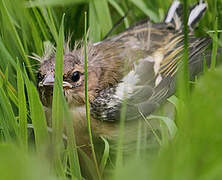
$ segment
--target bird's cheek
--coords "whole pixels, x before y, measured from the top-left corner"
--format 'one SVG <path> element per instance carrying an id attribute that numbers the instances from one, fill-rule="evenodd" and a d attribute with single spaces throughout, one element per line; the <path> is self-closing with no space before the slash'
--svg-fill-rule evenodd
<path id="1" fill-rule="evenodd" d="M 84 91 L 76 91 L 72 90 L 68 89 L 70 90 L 64 90 L 64 95 L 69 106 L 79 106 L 84 105 L 85 100 L 83 99 L 85 99 L 84 95 Z"/>
<path id="2" fill-rule="evenodd" d="M 72 101 L 72 94 L 71 96 L 72 92 L 68 89 L 64 89 L 64 96 L 68 104 L 70 104 Z"/>

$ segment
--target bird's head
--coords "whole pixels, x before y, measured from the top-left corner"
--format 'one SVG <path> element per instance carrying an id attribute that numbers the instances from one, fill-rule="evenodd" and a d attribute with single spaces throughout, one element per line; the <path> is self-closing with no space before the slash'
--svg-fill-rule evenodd
<path id="1" fill-rule="evenodd" d="M 80 50 L 76 50 L 68 53 L 63 56 L 63 91 L 66 99 L 69 105 L 80 106 L 85 103 L 85 93 L 84 80 L 85 82 L 84 73 L 84 58 Z M 41 99 L 44 105 L 50 107 L 52 103 L 53 89 L 54 84 L 55 80 L 55 57 L 51 57 L 50 59 L 44 61 L 41 65 L 39 69 L 37 78 L 38 80 L 38 87 L 40 94 Z M 89 99 L 92 100 L 95 94 L 98 87 L 99 69 L 97 68 L 93 68 L 92 66 L 88 66 L 88 78 L 87 84 L 88 82 Z M 87 58 L 92 58 L 91 56 Z"/>

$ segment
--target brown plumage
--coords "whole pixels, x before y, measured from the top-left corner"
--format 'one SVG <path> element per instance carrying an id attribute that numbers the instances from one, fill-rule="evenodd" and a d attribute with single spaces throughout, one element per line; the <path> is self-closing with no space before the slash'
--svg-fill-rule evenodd
<path id="1" fill-rule="evenodd" d="M 129 126 L 133 127 L 136 121 L 141 117 L 141 113 L 146 116 L 155 111 L 175 90 L 175 74 L 181 63 L 183 51 L 183 40 L 184 38 L 182 30 L 183 24 L 177 13 L 178 5 L 176 0 L 175 3 L 168 12 L 165 22 L 153 24 L 148 20 L 138 24 L 117 35 L 100 42 L 93 44 L 88 43 L 87 48 L 88 72 L 88 85 L 92 122 L 92 129 L 95 136 L 102 135 L 111 139 L 117 135 L 118 124 L 122 102 L 126 99 L 127 107 L 126 119 Z M 88 142 L 87 131 L 87 123 L 85 119 L 84 66 L 84 49 L 83 47 L 64 54 L 63 85 L 64 89 L 64 93 L 70 108 L 70 112 L 74 114 L 75 126 L 78 145 L 84 144 Z M 190 17 L 189 50 L 189 64 L 191 77 L 199 73 L 202 60 L 202 54 L 204 50 L 210 42 L 209 38 L 195 38 L 192 30 L 196 23 L 196 19 L 202 15 L 206 8 L 206 4 L 201 2 L 196 5 L 196 13 L 198 16 L 194 18 Z M 52 88 L 54 80 L 55 57 L 52 57 L 42 63 L 39 72 L 39 90 L 42 101 L 45 106 L 50 106 L 52 98 Z"/>

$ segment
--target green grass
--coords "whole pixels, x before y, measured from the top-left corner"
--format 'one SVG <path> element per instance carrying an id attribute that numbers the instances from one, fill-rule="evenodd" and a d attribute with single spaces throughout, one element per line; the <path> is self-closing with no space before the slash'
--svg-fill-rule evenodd
<path id="1" fill-rule="evenodd" d="M 87 122 L 88 130 L 89 139 L 91 148 L 92 156 L 97 175 L 99 180 L 101 179 L 101 175 L 100 173 L 98 164 L 95 151 L 93 140 L 91 125 L 90 112 L 89 98 L 88 93 L 88 79 L 87 75 L 88 73 L 87 56 L 87 14 L 85 11 L 85 20 L 84 37 L 84 68 L 85 86 L 85 100 L 86 118 Z"/>
<path id="2" fill-rule="evenodd" d="M 19 179 L 23 180 L 30 179 L 81 179 L 82 175 L 75 138 L 73 124 L 62 91 L 62 61 L 64 41 L 71 32 L 71 45 L 84 37 L 85 45 L 87 40 L 86 31 L 90 29 L 88 39 L 92 42 L 100 41 L 109 31 L 118 20 L 128 12 L 128 16 L 124 20 L 111 34 L 116 34 L 122 31 L 130 25 L 148 16 L 155 22 L 161 21 L 171 1 L 153 0 L 48 0 L 44 1 L 40 0 L 33 1 L 19 0 L 0 0 L 0 160 L 0 179 Z M 84 158 L 93 179 L 102 179 L 106 176 L 112 179 L 192 179 L 222 179 L 221 145 L 222 141 L 221 131 L 222 83 L 222 68 L 216 65 L 217 51 L 221 44 L 220 31 L 222 24 L 221 1 L 208 0 L 208 10 L 196 31 L 196 35 L 206 35 L 208 31 L 213 40 L 212 53 L 212 62 L 209 72 L 206 68 L 201 78 L 196 81 L 194 87 L 191 92 L 187 74 L 187 48 L 185 48 L 184 67 L 179 77 L 181 83 L 178 84 L 179 97 L 173 96 L 168 101 L 174 105 L 177 113 L 176 124 L 162 113 L 145 118 L 148 126 L 152 126 L 153 121 L 161 125 L 160 133 L 154 133 L 155 141 L 159 142 L 160 148 L 155 152 L 143 149 L 145 142 L 141 138 L 144 128 L 138 123 L 137 141 L 134 145 L 137 152 L 132 155 L 125 155 L 123 149 L 125 107 L 122 107 L 120 136 L 116 151 L 112 153 L 112 144 L 102 137 L 101 153 L 95 152 L 93 161 Z M 46 117 L 36 87 L 36 72 L 40 63 L 28 57 L 34 53 L 42 56 L 44 52 L 44 44 L 47 40 L 56 46 L 56 69 L 54 93 L 52 110 L 53 114 L 52 129 L 47 128 Z M 93 151 L 95 146 L 90 127 L 90 119 L 88 119 L 89 134 Z M 64 143 L 64 136 L 62 128 L 65 124 L 66 128 L 66 147 Z M 188 5 L 195 1 L 184 1 Z M 185 38 L 188 33 L 185 25 Z M 85 12 L 87 12 L 88 17 L 85 21 Z M 187 38 L 184 45 L 187 47 Z"/>

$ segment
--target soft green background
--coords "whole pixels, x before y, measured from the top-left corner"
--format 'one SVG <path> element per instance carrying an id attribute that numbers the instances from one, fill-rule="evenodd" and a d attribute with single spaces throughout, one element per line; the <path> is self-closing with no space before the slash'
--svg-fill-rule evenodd
<path id="1" fill-rule="evenodd" d="M 53 133 L 48 134 L 43 108 L 40 102 L 35 85 L 36 72 L 39 66 L 39 62 L 28 57 L 34 53 L 42 57 L 44 50 L 44 42 L 49 41 L 57 47 L 57 64 L 61 63 L 64 40 L 71 36 L 70 44 L 74 45 L 75 41 L 83 38 L 84 32 L 84 12 L 87 12 L 87 19 L 89 31 L 89 40 L 95 42 L 101 40 L 119 19 L 128 12 L 127 18 L 114 30 L 113 34 L 120 32 L 136 22 L 148 16 L 154 22 L 159 22 L 163 19 L 171 0 L 44 0 L 29 1 L 21 0 L 0 0 L 0 7 L 0 179 L 14 180 L 46 179 L 66 179 L 69 173 L 69 178 L 76 179 L 81 177 L 73 132 L 72 128 L 67 130 L 68 146 L 64 148 L 61 138 L 61 123 L 62 115 L 68 111 L 60 88 L 61 78 L 56 83 L 53 109 L 54 115 Z M 153 157 L 149 152 L 139 154 L 136 158 L 124 159 L 124 164 L 110 165 L 105 172 L 116 179 L 176 179 L 204 179 L 222 179 L 222 161 L 221 157 L 222 145 L 221 131 L 222 127 L 222 69 L 219 65 L 216 70 L 212 69 L 204 73 L 202 77 L 196 81 L 190 97 L 185 100 L 185 108 L 182 104 L 180 98 L 172 97 L 171 101 L 175 103 L 178 111 L 177 126 L 177 134 L 172 140 L 166 131 L 172 131 L 169 127 L 164 125 L 160 139 L 161 145 L 158 155 Z M 222 24 L 221 18 L 222 0 L 208 0 L 208 10 L 196 31 L 197 35 L 216 35 L 212 32 L 217 26 L 220 31 Z M 109 145 L 104 138 L 105 149 L 98 163 L 101 175 L 108 160 Z M 33 123 L 35 135 L 35 142 L 33 142 L 33 136 L 27 129 L 27 121 Z M 214 37 L 214 46 L 216 50 L 221 44 L 221 40 Z M 92 175 L 94 179 L 98 179 L 93 163 L 91 162 Z M 61 67 L 57 66 L 57 77 L 61 77 Z M 72 123 L 68 116 L 66 123 L 70 128 Z M 70 159 L 70 166 L 67 166 L 67 159 Z M 163 121 L 168 120 L 161 117 Z"/>

